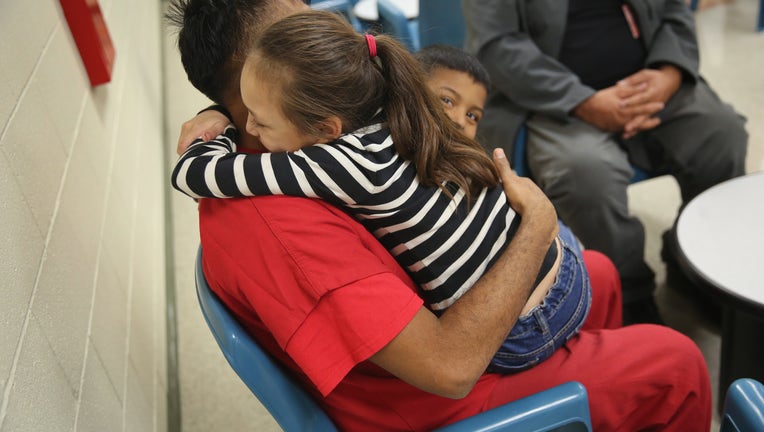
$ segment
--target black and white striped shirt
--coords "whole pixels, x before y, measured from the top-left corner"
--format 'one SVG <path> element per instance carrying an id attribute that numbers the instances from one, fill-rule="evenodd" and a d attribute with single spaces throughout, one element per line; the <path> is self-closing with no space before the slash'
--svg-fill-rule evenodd
<path id="1" fill-rule="evenodd" d="M 236 130 L 230 127 L 213 141 L 193 143 L 180 158 L 172 175 L 173 187 L 192 197 L 229 197 L 280 194 L 295 196 L 320 198 L 346 209 L 379 239 L 422 289 L 426 303 L 436 312 L 447 308 L 477 281 L 507 246 L 519 225 L 519 216 L 511 208 L 501 187 L 484 188 L 468 207 L 463 190 L 451 183 L 445 184 L 453 199 L 438 187 L 422 185 L 417 179 L 415 167 L 396 153 L 389 130 L 380 123 L 343 136 L 329 144 L 317 144 L 292 152 L 252 154 L 235 153 Z"/>

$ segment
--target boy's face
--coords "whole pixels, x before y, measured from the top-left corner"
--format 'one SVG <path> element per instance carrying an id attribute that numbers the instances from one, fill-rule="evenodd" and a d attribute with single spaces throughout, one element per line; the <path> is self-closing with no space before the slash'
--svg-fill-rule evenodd
<path id="1" fill-rule="evenodd" d="M 478 124 L 483 115 L 483 111 L 487 97 L 487 90 L 483 85 L 477 82 L 469 75 L 463 72 L 445 68 L 437 68 L 432 71 L 427 81 L 430 88 L 443 102 L 447 114 L 451 120 L 458 124 L 465 135 L 473 139 L 475 138 Z"/>

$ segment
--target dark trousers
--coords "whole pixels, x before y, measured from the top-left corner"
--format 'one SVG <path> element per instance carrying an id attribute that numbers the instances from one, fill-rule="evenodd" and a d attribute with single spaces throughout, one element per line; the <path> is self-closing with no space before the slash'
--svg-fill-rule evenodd
<path id="1" fill-rule="evenodd" d="M 655 286 L 653 273 L 644 260 L 644 229 L 640 221 L 629 213 L 626 189 L 633 174 L 631 163 L 648 170 L 671 174 L 678 182 L 684 204 L 706 189 L 725 180 L 744 174 L 748 135 L 744 128 L 745 119 L 734 111 L 732 107 L 722 102 L 703 80 L 693 84 L 684 84 L 668 102 L 660 115 L 662 122 L 658 127 L 641 133 L 626 142 L 621 142 L 618 136 L 605 132 L 574 118 L 564 122 L 537 114 L 528 119 L 528 162 L 532 175 L 554 204 L 561 219 L 569 226 L 586 247 L 603 252 L 614 262 L 622 278 L 624 303 L 642 300 L 651 296 Z"/>

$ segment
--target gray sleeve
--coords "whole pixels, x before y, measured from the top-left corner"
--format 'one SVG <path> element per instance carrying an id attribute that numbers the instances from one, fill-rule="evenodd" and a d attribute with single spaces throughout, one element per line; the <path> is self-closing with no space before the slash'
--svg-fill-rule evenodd
<path id="1" fill-rule="evenodd" d="M 651 66 L 662 64 L 672 64 L 681 69 L 685 78 L 689 78 L 693 82 L 699 78 L 699 55 L 694 23 L 694 17 L 692 12 L 683 0 L 667 0 L 660 2 L 656 2 L 663 10 L 656 11 L 661 18 L 653 36 L 649 39 L 648 54 L 646 65 Z"/>
<path id="2" fill-rule="evenodd" d="M 523 1 L 511 0 L 463 0 L 463 6 L 468 35 L 467 50 L 476 55 L 489 72 L 494 89 L 519 106 L 530 111 L 540 112 L 557 117 L 567 117 L 573 108 L 595 93 L 595 90 L 582 84 L 576 75 L 553 57 L 544 53 L 532 38 L 530 28 L 533 24 L 528 22 L 528 15 Z"/>

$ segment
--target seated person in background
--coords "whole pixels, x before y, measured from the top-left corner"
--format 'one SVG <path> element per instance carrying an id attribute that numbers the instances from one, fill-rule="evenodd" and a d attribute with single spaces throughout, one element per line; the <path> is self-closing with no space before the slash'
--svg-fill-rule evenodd
<path id="1" fill-rule="evenodd" d="M 423 306 L 416 287 L 375 238 L 343 212 L 320 200 L 278 196 L 228 200 L 200 199 L 200 225 L 204 270 L 212 288 L 262 345 L 296 375 L 342 430 L 429 430 L 573 379 L 588 387 L 594 427 L 600 430 L 706 430 L 710 422 L 710 391 L 706 367 L 701 354 L 689 339 L 670 329 L 654 326 L 636 326 L 614 330 L 621 312 L 612 308 L 612 300 L 619 301 L 618 284 L 610 262 L 595 252 L 583 252 L 592 277 L 593 307 L 581 332 L 537 367 L 508 376 L 483 372 L 519 314 L 556 230 L 556 217 L 543 196 L 529 181 L 514 176 L 503 158 L 496 159 L 503 184 L 522 217 L 513 241 L 485 275 L 438 318 Z M 235 55 L 241 36 L 270 19 L 297 9 L 298 1 L 266 0 L 246 2 L 189 0 L 175 4 L 174 21 L 181 26 L 179 45 L 191 82 L 230 111 L 242 131 L 246 116 L 237 92 L 241 62 Z M 184 133 L 194 136 L 195 122 L 184 124 Z M 248 139 L 246 146 L 263 151 L 256 139 Z M 235 7 L 252 9 L 235 12 Z"/>
<path id="2" fill-rule="evenodd" d="M 248 154 L 235 153 L 236 130 L 232 127 L 212 142 L 196 141 L 180 158 L 173 173 L 173 184 L 178 190 L 196 198 L 283 194 L 324 199 L 346 210 L 372 232 L 420 286 L 429 308 L 439 315 L 468 290 L 511 242 L 520 218 L 514 213 L 480 144 L 460 133 L 429 89 L 419 65 L 403 46 L 389 36 L 358 35 L 346 21 L 331 13 L 314 11 L 293 15 L 271 26 L 257 41 L 244 66 L 241 77 L 242 98 L 250 113 L 247 129 L 272 153 Z M 562 225 L 559 236 L 551 243 L 534 288 L 519 319 L 490 364 L 489 371 L 512 373 L 542 362 L 579 330 L 590 307 L 590 284 L 575 237 Z M 327 49 L 310 49 L 319 42 Z"/>
<path id="3" fill-rule="evenodd" d="M 553 202 L 561 218 L 586 247 L 601 251 L 613 260 L 623 281 L 624 322 L 663 322 L 653 301 L 654 274 L 644 259 L 645 232 L 641 222 L 629 212 L 627 188 L 633 175 L 631 163 L 645 170 L 670 173 L 678 182 L 684 204 L 711 186 L 744 173 L 747 142 L 744 118 L 722 101 L 700 75 L 698 52 L 693 16 L 684 0 L 565 0 L 557 2 L 514 0 L 463 0 L 463 9 L 468 31 L 467 50 L 476 56 L 490 73 L 492 85 L 480 130 L 481 142 L 490 148 L 509 145 L 523 122 L 528 127 L 527 158 L 533 178 Z M 675 237 L 671 229 L 664 235 L 663 260 L 674 261 Z"/>

